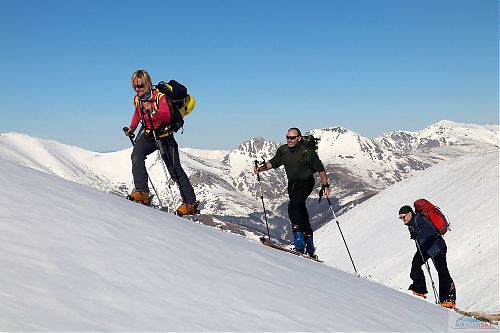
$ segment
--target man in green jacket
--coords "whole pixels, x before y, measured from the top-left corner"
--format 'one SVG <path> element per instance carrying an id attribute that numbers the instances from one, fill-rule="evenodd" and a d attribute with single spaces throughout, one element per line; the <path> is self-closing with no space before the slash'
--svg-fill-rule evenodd
<path id="1" fill-rule="evenodd" d="M 309 256 L 314 256 L 315 249 L 313 239 L 313 234 L 306 205 L 306 200 L 313 191 L 315 183 L 314 173 L 319 172 L 321 182 L 325 197 L 330 197 L 330 190 L 327 176 L 324 167 L 315 150 L 307 147 L 302 141 L 301 131 L 297 128 L 290 128 L 286 134 L 287 144 L 280 146 L 272 159 L 260 167 L 254 166 L 254 173 L 258 173 L 272 169 L 284 165 L 288 181 L 288 192 L 290 201 L 288 207 L 288 212 L 292 227 L 294 238 L 294 249 L 300 252 L 306 252 Z"/>

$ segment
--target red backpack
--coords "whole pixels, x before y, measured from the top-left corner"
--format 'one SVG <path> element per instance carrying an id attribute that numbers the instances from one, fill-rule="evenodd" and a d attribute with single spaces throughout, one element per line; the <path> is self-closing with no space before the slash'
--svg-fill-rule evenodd
<path id="1" fill-rule="evenodd" d="M 414 202 L 415 213 L 420 213 L 426 217 L 435 227 L 440 234 L 443 235 L 448 231 L 449 224 L 444 215 L 441 211 L 440 208 L 434 205 L 425 199 L 419 199 Z"/>

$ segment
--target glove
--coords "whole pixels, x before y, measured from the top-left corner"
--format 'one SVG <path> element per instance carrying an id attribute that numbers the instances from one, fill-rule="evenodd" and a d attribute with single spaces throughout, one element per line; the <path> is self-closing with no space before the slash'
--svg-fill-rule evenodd
<path id="1" fill-rule="evenodd" d="M 125 134 L 125 135 L 131 137 L 133 139 L 135 137 L 134 130 L 130 129 L 126 127 L 125 126 L 123 130 Z"/>
<path id="2" fill-rule="evenodd" d="M 330 185 L 327 183 L 326 185 L 324 184 L 321 185 L 321 188 L 319 192 L 319 203 L 321 203 L 321 200 L 323 196 L 327 197 L 328 198 L 330 194 Z"/>
<path id="3" fill-rule="evenodd" d="M 414 240 L 417 239 L 417 238 L 419 235 L 417 232 L 411 231 L 410 232 L 410 239 Z"/>

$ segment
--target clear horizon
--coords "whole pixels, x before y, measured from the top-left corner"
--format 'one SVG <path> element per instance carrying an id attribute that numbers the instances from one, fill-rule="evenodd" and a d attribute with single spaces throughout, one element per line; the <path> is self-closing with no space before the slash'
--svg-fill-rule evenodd
<path id="1" fill-rule="evenodd" d="M 251 138 L 259 136 L 279 142 L 288 128 L 296 126 L 304 130 L 341 126 L 371 139 L 394 130 L 417 131 L 444 119 L 462 123 L 481 124 L 499 123 L 498 98 L 499 85 L 498 70 L 498 2 L 494 0 L 472 1 L 467 0 L 417 1 L 380 0 L 318 0 L 305 4 L 296 0 L 258 1 L 223 0 L 171 2 L 152 2 L 139 6 L 135 1 L 76 2 L 27 0 L 23 2 L 4 2 L 2 7 L 7 14 L 0 24 L 3 31 L 0 40 L 5 47 L 1 57 L 2 69 L 8 79 L 0 83 L 3 100 L 1 132 L 18 132 L 96 151 L 112 151 L 126 148 L 131 144 L 120 130 L 131 122 L 133 93 L 130 84 L 130 74 L 138 68 L 147 69 L 155 82 L 174 78 L 186 85 L 197 101 L 196 109 L 186 120 L 184 135 L 176 135 L 179 146 L 203 149 L 229 149 Z M 165 25 L 169 33 L 160 32 Z"/>
<path id="2" fill-rule="evenodd" d="M 94 152 L 99 153 L 111 153 L 126 149 L 131 147 L 127 147 L 116 149 L 107 150 L 99 151 L 90 149 L 65 142 L 52 138 L 40 137 L 34 136 L 27 133 L 15 132 L 3 132 L 5 133 L 0 133 L 0 135 L 13 133 L 15 134 L 28 135 L 37 139 L 48 140 L 54 140 L 62 144 L 73 146 Z M 210 151 L 230 151 L 237 148 L 246 142 L 259 137 L 259 136 L 249 138 L 245 139 L 228 148 L 201 148 L 186 146 L 179 146 L 180 149 L 196 149 Z M 418 132 L 424 130 L 429 127 L 444 121 L 447 122 L 452 120 L 444 120 L 443 120 L 420 129 L 416 129 L 416 131 L 410 131 L 406 129 L 399 129 L 395 131 L 412 132 Z M 466 125 L 479 126 L 492 126 L 490 125 L 500 126 L 500 125 L 495 123 L 483 124 L 467 124 L 454 122 L 454 123 Z M 385 132 L 381 134 L 374 138 L 370 138 L 365 136 L 361 133 L 353 132 L 361 136 L 372 140 L 376 138 L 381 137 L 390 132 Z M 285 141 L 279 138 L 275 140 L 263 137 L 267 141 L 272 141 L 278 143 L 285 143 Z M 307 134 L 311 131 L 316 130 L 323 130 L 335 127 L 325 127 L 327 128 L 315 129 L 308 129 L 302 134 Z M 353 131 L 347 128 L 346 129 L 352 132 Z"/>

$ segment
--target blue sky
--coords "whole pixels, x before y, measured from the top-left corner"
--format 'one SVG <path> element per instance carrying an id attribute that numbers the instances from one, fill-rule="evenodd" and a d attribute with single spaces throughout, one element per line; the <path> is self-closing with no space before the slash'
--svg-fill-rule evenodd
<path id="1" fill-rule="evenodd" d="M 498 2 L 494 0 L 319 0 L 312 1 L 276 0 L 92 1 L 33 1 L 1 1 L 2 14 L 0 40 L 2 48 L 0 65 L 4 78 L 0 83 L 1 110 L 0 133 L 13 131 L 50 139 L 96 151 L 108 151 L 126 148 L 130 144 L 120 130 L 131 122 L 133 92 L 130 86 L 130 73 L 141 68 L 148 69 L 154 81 L 174 79 L 184 83 L 196 98 L 197 106 L 186 122 L 184 134 L 176 136 L 180 147 L 230 149 L 255 136 L 283 142 L 287 128 L 296 126 L 305 131 L 316 128 L 342 126 L 370 138 L 392 130 L 418 130 L 443 119 L 477 124 L 498 123 L 499 65 Z"/>

